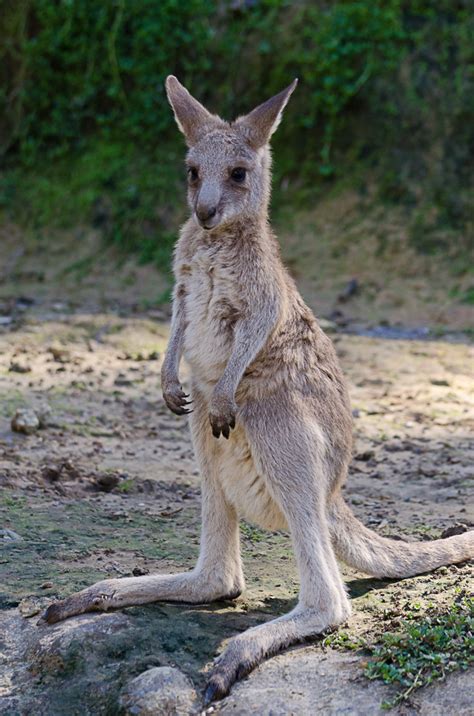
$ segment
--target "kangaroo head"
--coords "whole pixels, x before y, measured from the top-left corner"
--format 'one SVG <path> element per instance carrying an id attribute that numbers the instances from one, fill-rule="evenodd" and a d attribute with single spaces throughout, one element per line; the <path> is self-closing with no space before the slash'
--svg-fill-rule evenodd
<path id="1" fill-rule="evenodd" d="M 203 229 L 210 230 L 227 225 L 235 221 L 247 220 L 266 212 L 270 190 L 270 159 L 269 140 L 279 123 L 284 108 L 297 84 L 297 79 L 284 90 L 245 115 L 230 123 L 212 114 L 195 99 L 173 75 L 166 79 L 166 91 L 178 125 L 184 135 L 189 149 L 186 160 L 188 179 L 188 201 L 195 220 Z"/>

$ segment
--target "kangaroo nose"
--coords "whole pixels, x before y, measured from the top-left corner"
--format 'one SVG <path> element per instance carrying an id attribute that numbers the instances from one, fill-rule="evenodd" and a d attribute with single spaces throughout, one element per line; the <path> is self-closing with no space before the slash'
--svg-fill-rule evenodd
<path id="1" fill-rule="evenodd" d="M 212 218 L 216 215 L 217 209 L 216 207 L 199 207 L 196 211 L 197 216 L 200 221 L 205 222 Z"/>

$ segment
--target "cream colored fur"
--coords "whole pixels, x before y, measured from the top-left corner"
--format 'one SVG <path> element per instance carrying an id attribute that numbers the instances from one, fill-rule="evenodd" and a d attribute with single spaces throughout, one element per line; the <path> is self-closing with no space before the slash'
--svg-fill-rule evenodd
<path id="1" fill-rule="evenodd" d="M 268 529 L 290 529 L 302 584 L 299 601 L 293 612 L 249 630 L 231 640 L 212 670 L 205 696 L 206 702 L 226 694 L 234 681 L 255 667 L 262 659 L 292 643 L 343 623 L 351 612 L 335 554 L 356 568 L 380 577 L 403 577 L 474 557 L 474 532 L 421 544 L 388 541 L 362 526 L 345 504 L 339 491 L 346 477 L 351 454 L 351 412 L 346 386 L 332 345 L 305 304 L 280 259 L 278 245 L 268 223 L 271 160 L 268 141 L 297 82 L 255 110 L 230 124 L 211 114 L 173 76 L 167 79 L 168 97 L 189 146 L 187 158 L 191 217 L 183 227 L 175 252 L 174 268 L 176 280 L 170 341 L 162 372 L 162 388 L 166 403 L 177 415 L 189 412 L 190 403 L 182 390 L 177 372 L 183 354 L 191 370 L 191 434 L 202 477 L 202 530 L 200 558 L 191 573 L 106 580 L 51 606 L 44 617 L 51 622 L 86 611 L 164 600 L 198 603 L 239 594 L 245 586 L 240 557 L 238 520 L 242 517 Z"/>

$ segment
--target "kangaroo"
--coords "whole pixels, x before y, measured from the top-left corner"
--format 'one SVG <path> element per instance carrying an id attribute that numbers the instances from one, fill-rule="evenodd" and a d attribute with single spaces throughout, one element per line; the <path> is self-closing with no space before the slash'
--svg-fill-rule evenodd
<path id="1" fill-rule="evenodd" d="M 199 559 L 192 572 L 105 580 L 48 607 L 44 619 L 50 623 L 89 611 L 117 608 L 162 600 L 195 603 L 236 598 L 245 587 L 239 545 L 239 517 L 269 529 L 290 530 L 301 582 L 298 605 L 286 615 L 250 629 L 231 639 L 211 670 L 204 696 L 205 704 L 226 695 L 235 681 L 250 672 L 259 662 L 290 645 L 334 628 L 347 620 L 352 610 L 335 556 L 355 568 L 376 577 L 407 577 L 474 557 L 474 531 L 430 542 L 408 543 L 383 538 L 359 523 L 344 501 L 340 489 L 347 475 L 352 449 L 352 417 L 347 388 L 332 344 L 304 302 L 281 260 L 278 245 L 268 223 L 271 160 L 269 140 L 298 81 L 231 124 L 206 110 L 172 75 L 166 81 L 167 96 L 189 149 L 187 154 L 188 200 L 192 217 L 182 227 L 174 258 L 175 282 L 170 340 L 162 368 L 162 390 L 167 407 L 178 415 L 189 414 L 191 435 L 202 478 L 202 533 Z M 183 392 L 177 372 L 183 354 L 191 370 L 190 396 Z"/>

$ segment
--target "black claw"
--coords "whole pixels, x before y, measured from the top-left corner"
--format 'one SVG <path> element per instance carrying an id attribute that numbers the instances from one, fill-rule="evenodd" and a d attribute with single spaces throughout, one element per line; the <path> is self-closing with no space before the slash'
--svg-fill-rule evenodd
<path id="1" fill-rule="evenodd" d="M 229 423 L 231 429 L 234 429 L 235 427 L 235 417 L 232 417 Z"/>
<path id="2" fill-rule="evenodd" d="M 204 694 L 204 706 L 207 706 L 214 701 L 222 698 L 225 694 L 219 686 L 215 683 L 210 682 L 207 687 Z"/>
<path id="3" fill-rule="evenodd" d="M 172 403 L 167 403 L 167 406 L 170 411 L 174 413 L 179 414 L 180 407 L 178 405 L 170 404 Z"/>
<path id="4" fill-rule="evenodd" d="M 184 406 L 191 404 L 194 401 L 188 401 L 187 398 L 190 398 L 189 394 L 185 394 L 182 390 L 180 392 L 174 395 L 168 397 L 164 396 L 165 403 L 170 411 L 178 415 L 184 415 L 189 411 L 183 411 Z"/>
<path id="5" fill-rule="evenodd" d="M 42 621 L 43 621 L 49 624 L 53 624 L 59 622 L 62 618 L 62 610 L 60 605 L 56 603 L 52 603 L 46 610 L 42 617 Z"/>
<path id="6" fill-rule="evenodd" d="M 212 429 L 212 433 L 215 438 L 219 438 L 220 436 L 220 430 L 217 428 L 213 426 Z"/>
<path id="7" fill-rule="evenodd" d="M 230 430 L 228 425 L 224 425 L 222 429 L 222 433 L 225 439 L 229 439 Z"/>

